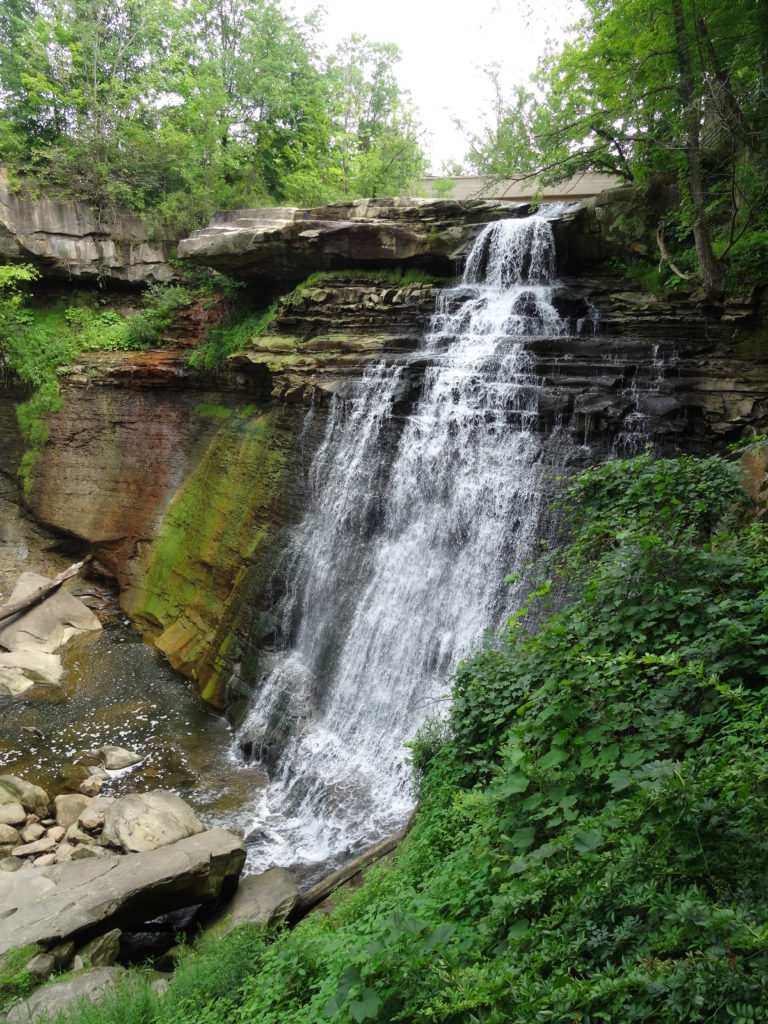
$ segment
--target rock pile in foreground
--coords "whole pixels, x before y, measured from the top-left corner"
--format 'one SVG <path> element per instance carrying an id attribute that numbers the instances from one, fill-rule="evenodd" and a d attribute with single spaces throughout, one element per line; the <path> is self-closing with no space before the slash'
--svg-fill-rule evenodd
<path id="1" fill-rule="evenodd" d="M 291 875 L 277 868 L 249 880 L 238 893 L 238 882 L 247 854 L 241 838 L 221 828 L 207 830 L 188 805 L 174 793 L 160 790 L 116 798 L 67 793 L 51 801 L 46 791 L 13 775 L 0 776 L 0 958 L 14 947 L 35 945 L 38 950 L 25 969 L 41 982 L 57 972 L 75 970 L 75 977 L 44 988 L 10 1009 L 6 1021 L 37 1021 L 80 998 L 99 999 L 122 978 L 118 961 L 136 959 L 135 935 L 165 915 L 172 915 L 169 944 L 178 920 L 201 922 L 212 919 L 217 934 L 246 920 L 264 926 L 288 917 L 299 898 Z"/>

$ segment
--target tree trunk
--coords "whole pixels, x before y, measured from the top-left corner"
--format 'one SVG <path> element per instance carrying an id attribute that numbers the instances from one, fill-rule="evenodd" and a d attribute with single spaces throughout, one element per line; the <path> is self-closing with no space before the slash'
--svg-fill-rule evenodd
<path id="1" fill-rule="evenodd" d="M 701 168 L 701 156 L 699 98 L 696 94 L 694 71 L 686 34 L 685 16 L 682 0 L 671 0 L 676 58 L 680 74 L 679 93 L 683 109 L 683 122 L 685 133 L 685 153 L 687 169 L 687 186 L 693 212 L 692 225 L 698 261 L 707 297 L 716 301 L 722 298 L 724 290 L 724 270 L 712 247 L 706 215 L 706 201 Z"/>
<path id="2" fill-rule="evenodd" d="M 0 621 L 4 621 L 35 605 L 59 587 L 65 581 L 78 574 L 83 567 L 91 560 L 92 556 L 88 555 L 83 561 L 72 565 L 23 599 L 0 607 Z"/>

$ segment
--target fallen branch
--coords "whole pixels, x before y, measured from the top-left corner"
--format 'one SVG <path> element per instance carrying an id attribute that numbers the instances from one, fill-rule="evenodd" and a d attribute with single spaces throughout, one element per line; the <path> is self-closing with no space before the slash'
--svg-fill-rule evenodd
<path id="1" fill-rule="evenodd" d="M 327 876 L 303 894 L 290 916 L 290 923 L 295 924 L 337 889 L 355 876 L 365 867 L 384 857 L 398 846 L 411 829 L 417 812 L 415 810 L 405 827 L 398 832 L 374 845 Z"/>
<path id="2" fill-rule="evenodd" d="M 670 259 L 664 243 L 664 227 L 662 222 L 657 226 L 656 239 L 661 255 L 658 269 L 660 273 L 664 263 L 667 262 L 671 270 L 682 280 L 690 280 L 692 276 L 681 271 Z"/>
<path id="3" fill-rule="evenodd" d="M 10 618 L 31 607 L 43 599 L 59 587 L 67 580 L 78 574 L 85 565 L 91 561 L 92 556 L 88 555 L 85 559 L 70 566 L 55 577 L 24 598 L 17 601 L 0 607 L 0 622 Z"/>

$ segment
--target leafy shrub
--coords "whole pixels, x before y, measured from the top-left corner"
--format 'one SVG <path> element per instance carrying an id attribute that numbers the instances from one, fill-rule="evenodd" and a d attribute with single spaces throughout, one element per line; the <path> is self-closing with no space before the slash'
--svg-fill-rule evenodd
<path id="1" fill-rule="evenodd" d="M 768 261 L 768 227 L 747 233 L 734 244 L 727 257 L 726 288 L 733 293 L 748 294 L 756 284 L 766 281 Z"/>
<path id="2" fill-rule="evenodd" d="M 735 469 L 719 459 L 654 460 L 647 456 L 592 469 L 571 484 L 564 502 L 574 530 L 568 549 L 548 558 L 541 573 L 568 572 L 579 584 L 564 607 L 527 632 L 516 618 L 505 636 L 486 645 L 457 669 L 448 727 L 428 726 L 411 745 L 421 804 L 414 828 L 389 869 L 380 868 L 328 918 L 314 916 L 295 928 L 206 949 L 174 983 L 178 991 L 158 1007 L 155 1021 L 259 1021 L 263 1024 L 383 1021 L 541 1024 L 545 1020 L 732 1024 L 768 1020 L 768 717 L 768 526 L 747 521 Z"/>
<path id="3" fill-rule="evenodd" d="M 190 365 L 198 369 L 216 369 L 224 366 L 229 355 L 240 350 L 246 346 L 249 340 L 264 334 L 276 311 L 278 304 L 274 303 L 267 309 L 244 318 L 219 325 L 210 329 L 204 342 L 194 350 L 190 357 Z"/>

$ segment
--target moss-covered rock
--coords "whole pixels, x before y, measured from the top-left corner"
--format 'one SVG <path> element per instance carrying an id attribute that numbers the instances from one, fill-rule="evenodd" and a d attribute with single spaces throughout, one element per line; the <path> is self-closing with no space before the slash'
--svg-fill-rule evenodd
<path id="1" fill-rule="evenodd" d="M 237 590 L 249 564 L 258 558 L 272 526 L 271 509 L 281 486 L 293 437 L 278 412 L 245 410 L 218 421 L 221 425 L 194 471 L 183 481 L 164 518 L 160 534 L 147 553 L 142 584 L 123 594 L 123 607 L 147 631 L 175 668 L 196 679 L 203 698 L 215 706 L 224 707 L 231 643 L 231 626 L 237 610 Z"/>

